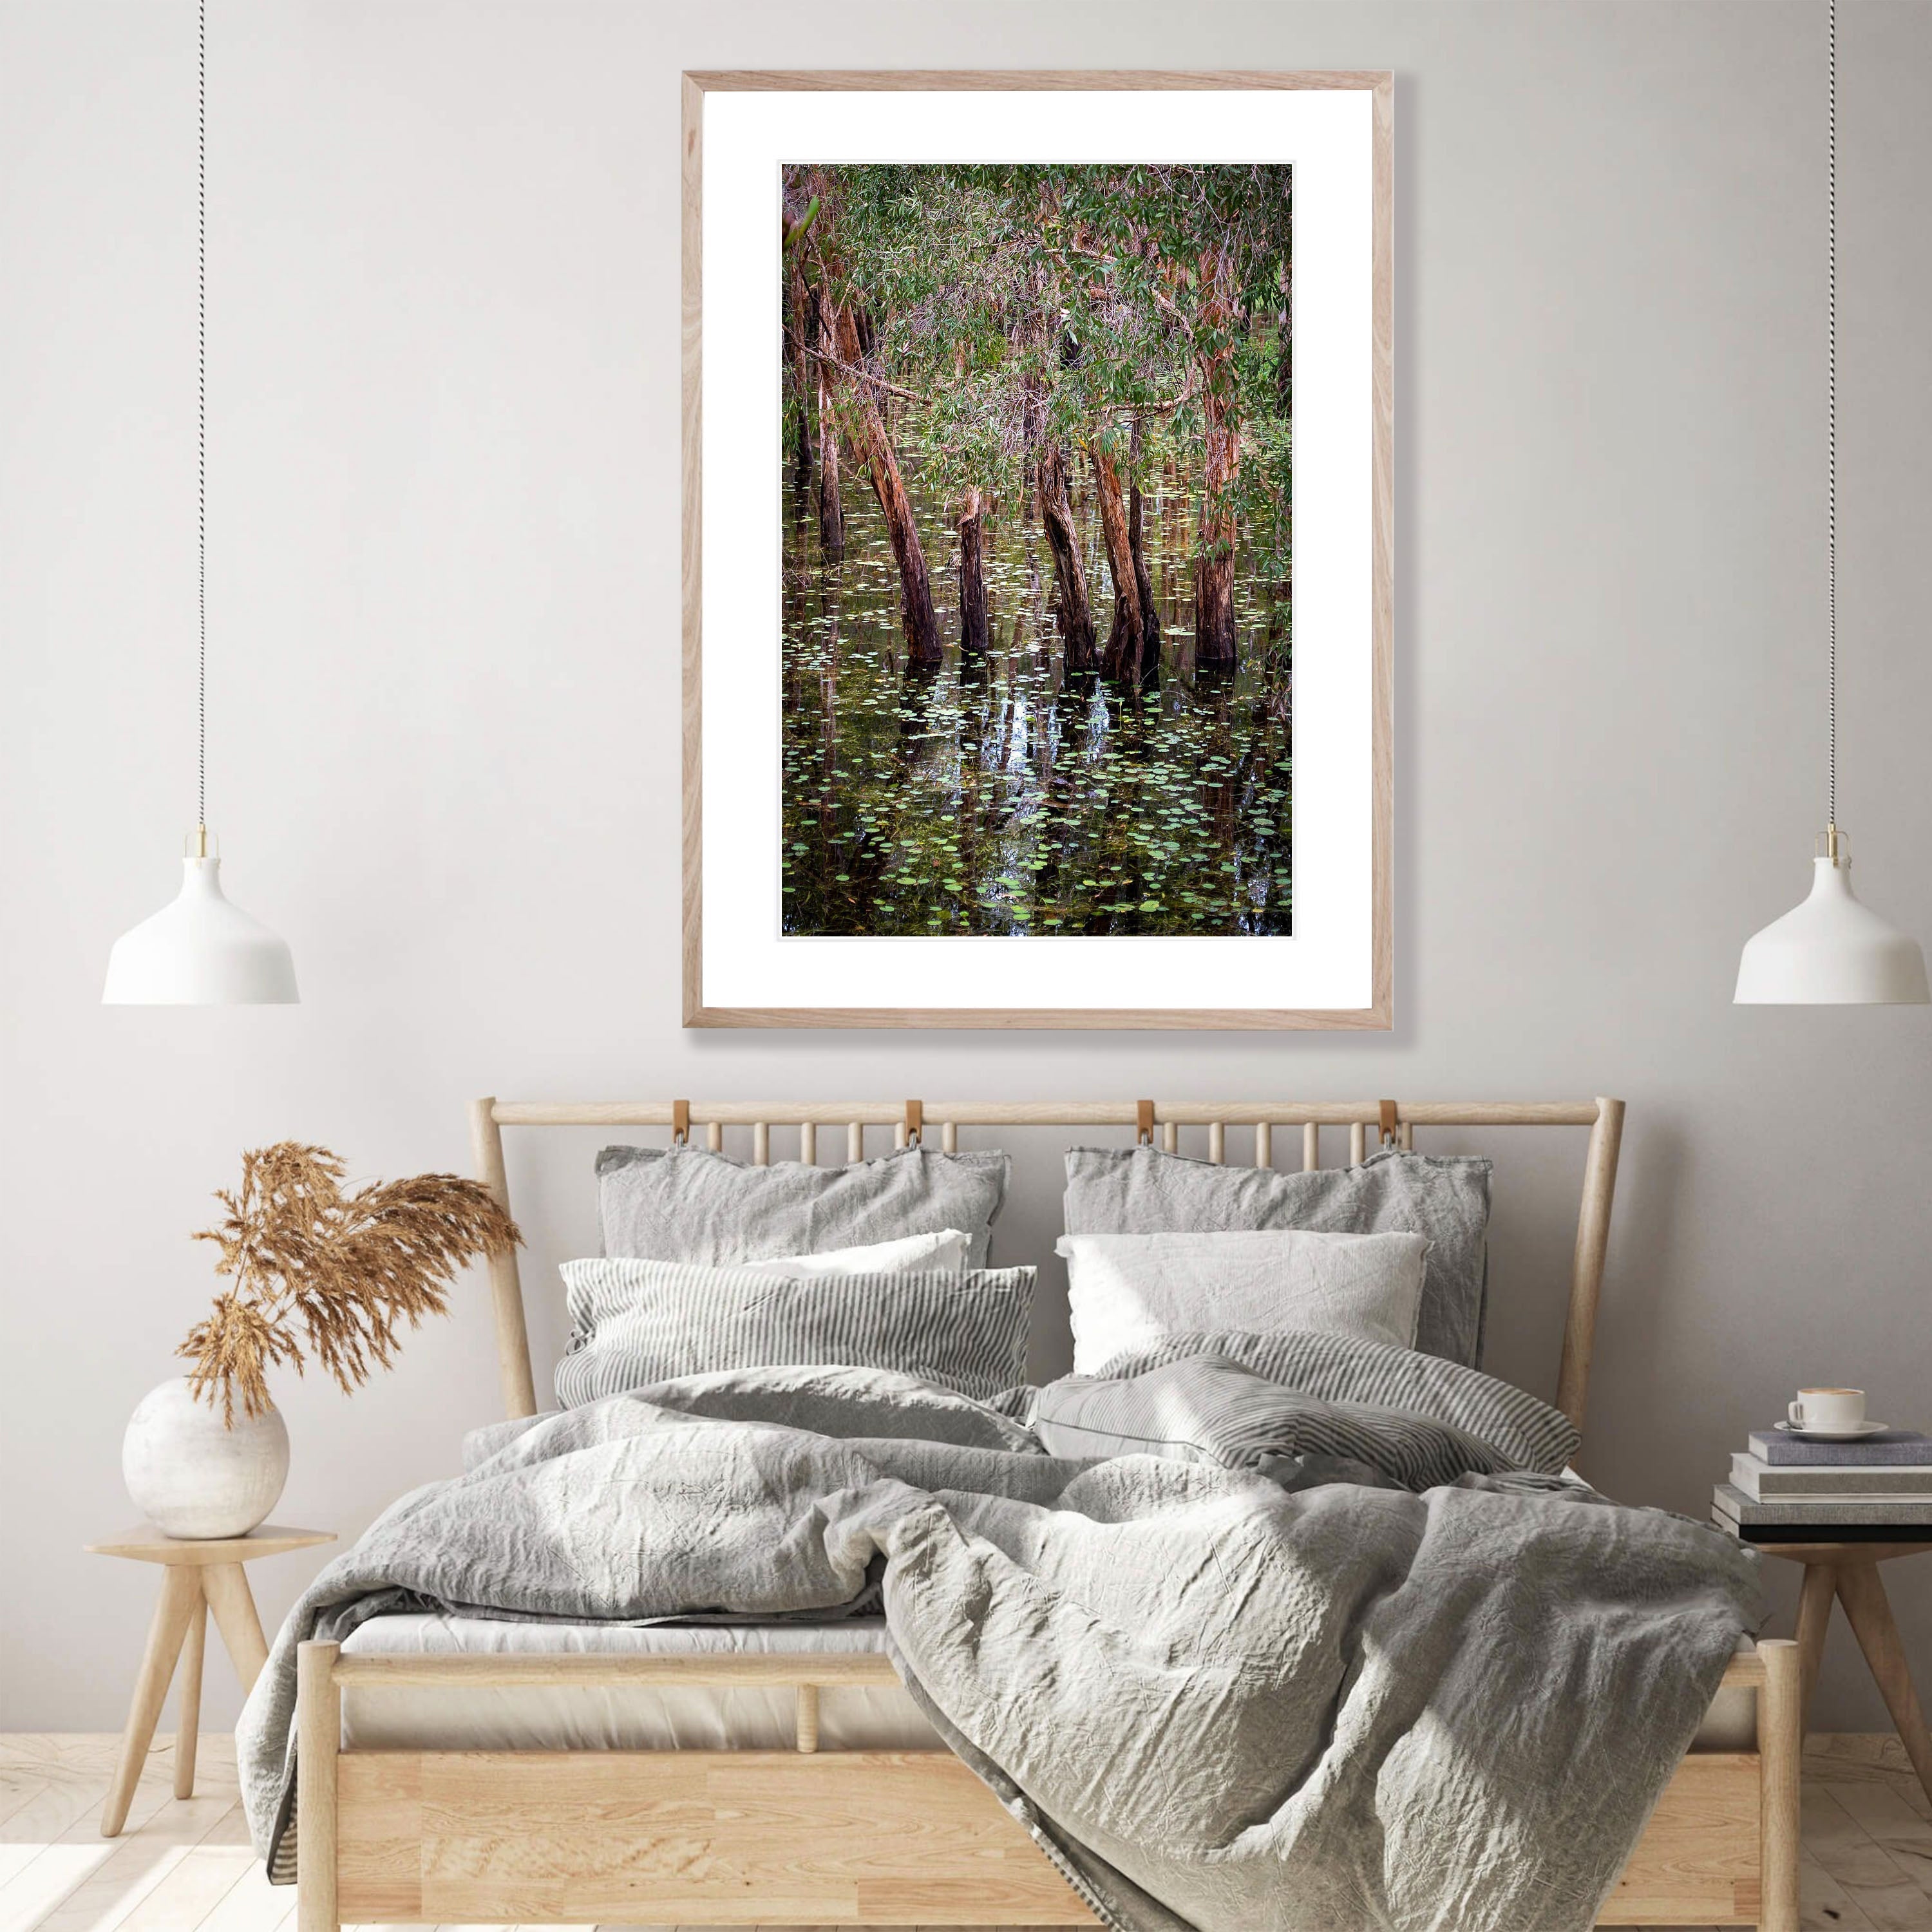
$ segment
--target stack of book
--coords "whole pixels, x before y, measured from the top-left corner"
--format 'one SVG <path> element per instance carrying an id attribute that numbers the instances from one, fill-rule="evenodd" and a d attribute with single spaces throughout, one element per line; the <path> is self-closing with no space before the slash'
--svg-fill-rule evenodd
<path id="1" fill-rule="evenodd" d="M 1932 1438 L 1916 1430 L 1888 1430 L 1851 1441 L 1810 1440 L 1775 1430 L 1752 1432 L 1750 1450 L 1732 1456 L 1731 1480 L 1714 1491 L 1713 1522 L 1749 1541 L 1833 1540 L 1856 1532 L 1860 1536 L 1932 1540 Z"/>

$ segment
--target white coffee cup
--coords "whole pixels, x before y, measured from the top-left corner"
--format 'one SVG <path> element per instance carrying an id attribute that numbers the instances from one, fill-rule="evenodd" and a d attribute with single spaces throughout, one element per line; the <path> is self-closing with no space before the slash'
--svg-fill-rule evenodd
<path id="1" fill-rule="evenodd" d="M 1788 1419 L 1794 1428 L 1821 1432 L 1849 1433 L 1857 1430 L 1865 1419 L 1866 1396 L 1862 1390 L 1832 1388 L 1800 1388 L 1796 1399 L 1788 1406 Z"/>

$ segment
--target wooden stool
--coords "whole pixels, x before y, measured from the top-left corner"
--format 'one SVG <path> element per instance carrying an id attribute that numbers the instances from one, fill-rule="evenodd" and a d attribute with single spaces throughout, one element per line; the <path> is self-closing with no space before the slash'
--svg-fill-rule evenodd
<path id="1" fill-rule="evenodd" d="M 332 1542 L 334 1533 L 262 1525 L 242 1538 L 196 1540 L 172 1539 L 144 1522 L 114 1539 L 85 1546 L 90 1552 L 165 1565 L 161 1593 L 151 1625 L 114 1778 L 101 1819 L 101 1836 L 111 1838 L 121 1833 L 178 1660 L 185 1656 L 178 1704 L 174 1795 L 183 1799 L 192 1796 L 207 1612 L 211 1611 L 245 1694 L 251 1689 L 267 1657 L 267 1646 L 242 1564 L 254 1558 Z"/>
<path id="2" fill-rule="evenodd" d="M 1856 1538 L 1840 1540 L 1799 1543 L 1753 1542 L 1762 1552 L 1804 1564 L 1797 1627 L 1804 1708 L 1808 1709 L 1834 1600 L 1842 1605 L 1921 1784 L 1932 1797 L 1932 1739 L 1911 1678 L 1904 1649 L 1877 1566 L 1886 1560 L 1932 1551 L 1932 1541 L 1910 1542 Z"/>

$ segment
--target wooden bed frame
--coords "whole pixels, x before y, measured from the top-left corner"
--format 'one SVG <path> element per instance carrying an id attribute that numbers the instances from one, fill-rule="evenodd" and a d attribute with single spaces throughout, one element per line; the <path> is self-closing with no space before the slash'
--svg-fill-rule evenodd
<path id="1" fill-rule="evenodd" d="M 342 1657 L 336 1644 L 307 1642 L 298 1655 L 298 1932 L 334 1932 L 341 1923 L 1080 1925 L 1096 1918 L 1046 1856 L 965 1766 L 946 1752 L 818 1751 L 818 1699 L 822 1688 L 898 1682 L 883 1655 Z M 1181 1127 L 1205 1127 L 1208 1158 L 1224 1160 L 1229 1127 L 1252 1127 L 1256 1163 L 1271 1166 L 1275 1129 L 1300 1129 L 1304 1167 L 1318 1166 L 1322 1128 L 1346 1129 L 1352 1164 L 1364 1158 L 1369 1136 L 1408 1148 L 1417 1127 L 1581 1126 L 1589 1130 L 1557 1405 L 1582 1426 L 1624 1110 L 1614 1099 L 1579 1103 L 684 1103 L 509 1104 L 482 1099 L 471 1110 L 478 1171 L 508 1208 L 503 1126 L 670 1127 L 680 1139 L 701 1126 L 716 1150 L 728 1126 L 750 1128 L 753 1159 L 770 1160 L 772 1126 L 797 1128 L 802 1159 L 815 1161 L 818 1128 L 844 1126 L 848 1158 L 863 1158 L 867 1127 L 889 1130 L 902 1147 L 936 1124 L 950 1151 L 961 1127 L 1126 1127 L 1175 1151 Z M 1602 1924 L 1761 1926 L 1767 1932 L 1796 1932 L 1802 1679 L 1796 1646 L 1768 1640 L 1728 1666 L 1723 1683 L 1756 1696 L 1756 1749 L 1694 1753 L 1681 1763 L 1609 1900 Z M 402 1685 L 623 1684 L 789 1687 L 796 1693 L 796 1750 L 656 1752 L 341 1750 L 340 1693 Z M 538 1412 L 518 1264 L 513 1252 L 492 1264 L 492 1289 L 505 1408 L 512 1418 Z"/>

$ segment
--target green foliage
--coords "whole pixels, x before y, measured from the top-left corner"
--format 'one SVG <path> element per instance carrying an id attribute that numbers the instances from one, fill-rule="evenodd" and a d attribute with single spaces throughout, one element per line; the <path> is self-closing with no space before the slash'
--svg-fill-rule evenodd
<path id="1" fill-rule="evenodd" d="M 821 202 L 818 197 L 814 196 L 796 221 L 787 220 L 784 234 L 784 245 L 788 253 L 794 255 L 802 248 L 820 211 Z"/>
<path id="2" fill-rule="evenodd" d="M 1220 381 L 1242 436 L 1244 460 L 1236 514 L 1273 513 L 1286 503 L 1288 446 L 1279 380 L 1292 254 L 1290 172 L 1287 167 L 896 165 L 786 169 L 788 232 L 812 235 L 812 274 L 824 278 L 820 296 L 864 314 L 874 332 L 869 364 L 890 382 L 929 400 L 916 404 L 922 446 L 941 486 L 1016 494 L 1028 447 L 1042 436 L 1076 447 L 1095 440 L 1124 466 L 1137 419 L 1144 458 L 1157 463 L 1176 442 L 1198 460 L 1203 385 Z M 1245 474 L 1252 451 L 1261 474 Z"/>

